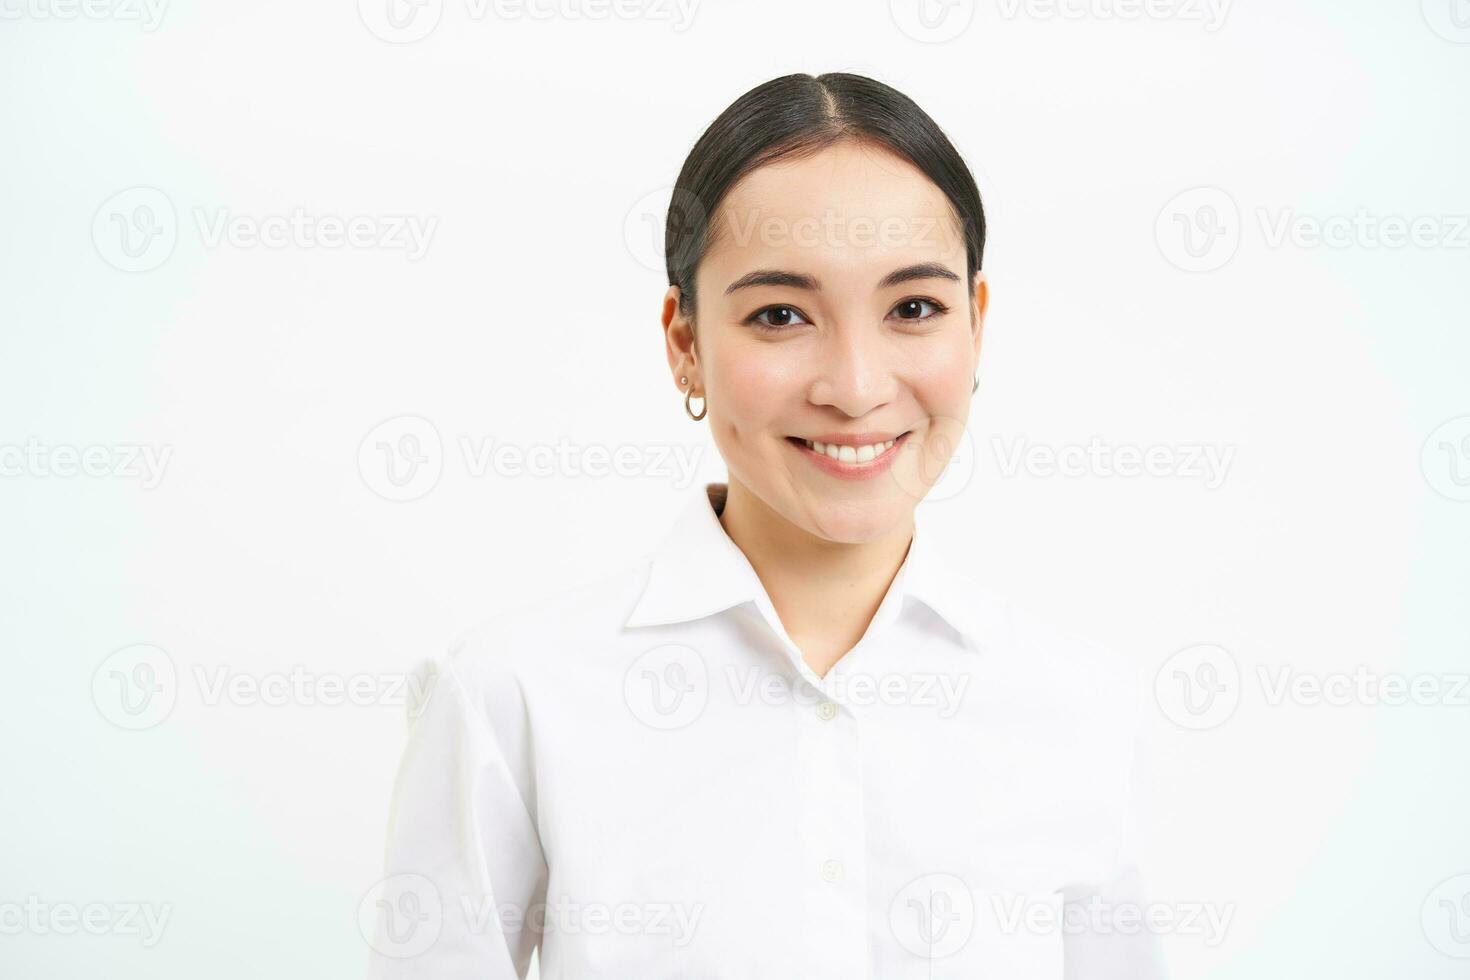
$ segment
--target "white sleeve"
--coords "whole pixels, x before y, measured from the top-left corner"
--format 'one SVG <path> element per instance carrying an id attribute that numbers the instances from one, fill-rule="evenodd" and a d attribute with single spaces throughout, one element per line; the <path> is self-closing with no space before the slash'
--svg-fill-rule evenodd
<path id="1" fill-rule="evenodd" d="M 524 980 L 540 938 L 546 883 L 546 866 L 537 829 L 525 707 L 516 679 L 480 657 L 470 662 L 463 642 L 441 661 L 411 729 L 393 791 L 384 878 L 360 911 L 372 946 L 369 980 Z"/>

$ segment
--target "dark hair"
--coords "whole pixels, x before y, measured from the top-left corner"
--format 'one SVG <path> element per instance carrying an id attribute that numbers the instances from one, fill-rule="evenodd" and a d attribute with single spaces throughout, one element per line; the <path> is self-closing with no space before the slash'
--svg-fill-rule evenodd
<path id="1" fill-rule="evenodd" d="M 694 273 L 710 246 L 710 218 L 731 188 L 748 173 L 779 158 L 808 156 L 837 143 L 869 141 L 887 146 L 922 171 L 949 198 L 966 244 L 968 287 L 973 293 L 975 273 L 980 270 L 985 239 L 985 220 L 980 195 L 972 174 L 954 146 L 930 116 L 906 95 L 874 79 L 850 73 L 797 74 L 772 79 L 740 96 L 707 128 L 688 155 L 673 190 L 666 222 L 665 245 L 669 284 L 681 287 L 680 312 L 692 317 L 696 306 Z"/>

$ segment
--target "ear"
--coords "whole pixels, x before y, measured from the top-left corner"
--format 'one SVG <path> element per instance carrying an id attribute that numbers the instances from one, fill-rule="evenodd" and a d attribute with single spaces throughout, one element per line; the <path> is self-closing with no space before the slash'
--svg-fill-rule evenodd
<path id="1" fill-rule="evenodd" d="M 699 382 L 698 369 L 698 357 L 692 320 L 680 312 L 681 289 L 677 286 L 670 286 L 663 301 L 661 319 L 664 332 L 666 355 L 676 386 L 681 392 L 687 387 L 697 389 Z M 680 376 L 688 376 L 689 385 L 678 385 Z"/>
<path id="2" fill-rule="evenodd" d="M 977 271 L 975 275 L 975 292 L 971 301 L 972 305 L 971 312 L 974 357 L 977 367 L 979 359 L 982 342 L 984 318 L 988 307 L 988 279 L 984 271 Z"/>

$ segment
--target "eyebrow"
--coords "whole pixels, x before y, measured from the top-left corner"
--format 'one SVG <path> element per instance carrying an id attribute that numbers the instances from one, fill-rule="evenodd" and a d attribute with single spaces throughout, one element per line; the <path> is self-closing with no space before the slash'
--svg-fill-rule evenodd
<path id="1" fill-rule="evenodd" d="M 809 275 L 781 270 L 761 269 L 747 274 L 734 281 L 726 290 L 727 296 L 741 289 L 762 286 L 780 286 L 817 291 L 821 289 L 820 281 Z M 958 282 L 960 277 L 944 266 L 935 262 L 915 264 L 897 269 L 885 276 L 875 288 L 880 290 L 911 281 L 926 279 L 943 279 Z"/>

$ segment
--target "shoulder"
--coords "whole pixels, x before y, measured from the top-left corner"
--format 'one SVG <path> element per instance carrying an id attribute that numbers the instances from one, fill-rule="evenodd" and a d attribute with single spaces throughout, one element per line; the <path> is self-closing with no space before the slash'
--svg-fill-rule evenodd
<path id="1" fill-rule="evenodd" d="M 426 712 L 427 705 L 438 703 L 446 710 L 462 710 L 505 728 L 504 738 L 520 724 L 526 713 L 526 689 L 539 683 L 587 675 L 582 665 L 595 663 L 599 654 L 612 648 L 646 580 L 648 559 L 643 558 L 614 572 L 482 615 L 459 633 L 440 654 L 420 660 L 409 679 L 409 688 L 417 693 L 410 707 L 410 722 Z"/>
<path id="2" fill-rule="evenodd" d="M 447 656 L 452 665 L 465 679 L 480 678 L 493 674 L 562 667 L 570 660 L 586 657 L 606 647 L 618 637 L 648 578 L 649 557 L 643 557 L 610 573 L 527 600 L 479 618 L 454 639 Z"/>

